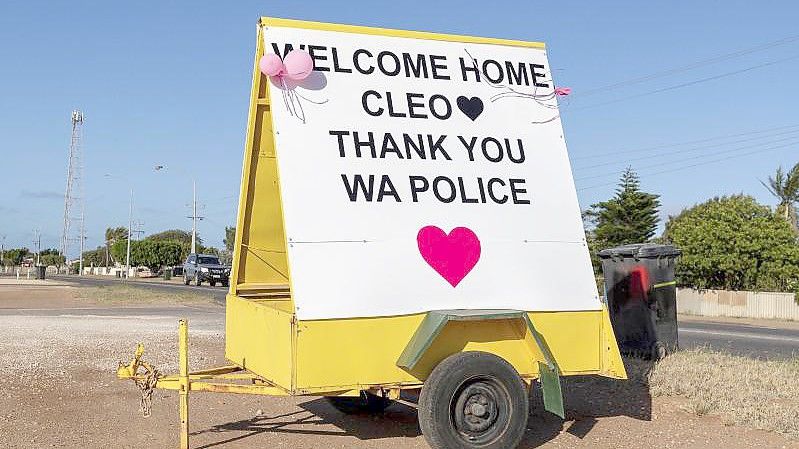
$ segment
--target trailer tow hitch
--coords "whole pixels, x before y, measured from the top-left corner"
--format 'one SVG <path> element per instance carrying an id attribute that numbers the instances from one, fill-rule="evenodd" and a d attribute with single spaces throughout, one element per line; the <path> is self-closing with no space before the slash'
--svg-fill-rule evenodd
<path id="1" fill-rule="evenodd" d="M 152 365 L 142 359 L 144 352 L 144 348 L 143 344 L 139 343 L 135 352 L 134 357 L 127 365 L 120 361 L 117 370 L 117 377 L 120 379 L 132 379 L 141 392 L 140 405 L 140 410 L 144 417 L 149 417 L 151 413 L 152 394 L 161 375 Z M 143 373 L 139 373 L 141 367 Z"/>

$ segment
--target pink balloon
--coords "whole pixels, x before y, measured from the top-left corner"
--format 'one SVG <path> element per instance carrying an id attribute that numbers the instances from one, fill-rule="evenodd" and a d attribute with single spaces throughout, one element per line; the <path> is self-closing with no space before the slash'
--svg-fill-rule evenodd
<path id="1" fill-rule="evenodd" d="M 259 61 L 259 67 L 262 72 L 263 73 L 268 76 L 283 76 L 286 72 L 286 68 L 283 62 L 278 55 L 274 54 L 265 54 Z"/>
<path id="2" fill-rule="evenodd" d="M 303 80 L 308 77 L 313 70 L 314 66 L 313 60 L 308 52 L 301 50 L 292 50 L 285 56 L 284 61 L 286 71 L 284 76 L 295 81 Z"/>

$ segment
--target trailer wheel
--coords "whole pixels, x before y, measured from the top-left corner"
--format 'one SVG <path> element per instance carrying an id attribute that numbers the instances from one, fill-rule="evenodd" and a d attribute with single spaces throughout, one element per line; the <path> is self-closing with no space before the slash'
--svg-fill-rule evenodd
<path id="1" fill-rule="evenodd" d="M 450 356 L 436 366 L 422 387 L 418 405 L 419 426 L 429 445 L 434 449 L 465 448 L 498 449 L 513 449 L 520 443 L 526 428 L 529 410 L 528 394 L 523 382 L 513 366 L 503 359 L 490 353 L 476 352 L 458 353 Z"/>
<path id="2" fill-rule="evenodd" d="M 332 396 L 326 397 L 332 406 L 344 414 L 379 413 L 383 411 L 394 402 L 386 398 L 362 391 L 360 397 Z"/>

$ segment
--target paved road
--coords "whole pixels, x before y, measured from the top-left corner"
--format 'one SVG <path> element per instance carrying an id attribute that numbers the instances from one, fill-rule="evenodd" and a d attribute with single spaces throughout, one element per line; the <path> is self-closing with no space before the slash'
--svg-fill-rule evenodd
<path id="1" fill-rule="evenodd" d="M 128 282 L 126 283 L 134 284 L 139 287 L 165 291 L 186 290 L 201 290 L 205 292 L 210 292 L 215 301 L 223 305 L 228 288 L 219 286 L 213 287 L 206 285 L 197 286 L 191 285 L 186 286 L 181 283 L 172 283 L 132 279 L 124 280 L 112 277 L 107 279 L 95 277 L 85 277 L 62 275 L 56 275 L 47 277 L 51 279 L 83 285 L 94 286 L 112 285 Z"/>
<path id="2" fill-rule="evenodd" d="M 680 345 L 683 349 L 704 346 L 734 354 L 767 359 L 799 357 L 799 328 L 795 327 L 791 329 L 771 325 L 768 320 L 761 321 L 756 325 L 740 323 L 723 323 L 691 319 L 680 323 L 679 331 Z M 212 309 L 194 309 L 190 307 L 162 307 L 82 308 L 68 311 L 27 309 L 1 311 L 5 315 L 36 315 L 83 314 L 89 316 L 157 316 L 179 317 L 186 316 L 201 320 L 223 318 L 224 309 L 220 307 Z M 150 281 L 134 280 L 123 281 L 115 278 L 106 279 L 91 277 L 63 276 L 53 276 L 54 279 L 86 285 L 108 285 L 123 282 L 128 282 L 142 288 L 171 291 L 180 290 L 201 290 L 211 292 L 214 299 L 219 305 L 223 305 L 227 289 L 222 287 L 199 286 L 187 286 L 177 283 L 162 283 Z"/>
<path id="3" fill-rule="evenodd" d="M 0 308 L 0 322 L 5 318 L 12 319 L 16 317 L 31 317 L 61 320 L 68 320 L 63 322 L 69 323 L 76 318 L 85 321 L 92 320 L 107 321 L 107 319 L 119 319 L 118 323 L 134 322 L 138 324 L 147 323 L 160 324 L 177 327 L 178 319 L 189 319 L 190 329 L 199 330 L 204 330 L 223 333 L 225 324 L 224 307 L 217 305 L 202 306 L 176 305 L 174 306 L 159 306 L 99 307 L 42 308 L 24 308 L 18 309 Z"/>
<path id="4" fill-rule="evenodd" d="M 741 355 L 763 359 L 780 359 L 792 357 L 799 357 L 799 329 L 786 329 L 769 326 L 768 321 L 764 320 L 762 326 L 734 323 L 721 323 L 692 320 L 680 323 L 679 330 L 680 347 L 685 348 L 691 348 L 701 346 L 708 346 L 712 349 L 726 351 L 737 355 Z"/>

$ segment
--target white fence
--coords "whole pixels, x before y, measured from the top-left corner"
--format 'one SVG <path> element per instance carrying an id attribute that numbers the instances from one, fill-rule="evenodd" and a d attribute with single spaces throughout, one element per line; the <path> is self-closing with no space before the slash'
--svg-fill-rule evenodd
<path id="1" fill-rule="evenodd" d="M 677 289 L 677 307 L 678 313 L 713 317 L 736 317 L 793 320 L 799 321 L 799 306 L 795 300 L 795 295 L 791 293 L 760 292 L 711 290 Z"/>

